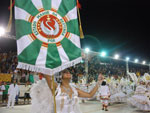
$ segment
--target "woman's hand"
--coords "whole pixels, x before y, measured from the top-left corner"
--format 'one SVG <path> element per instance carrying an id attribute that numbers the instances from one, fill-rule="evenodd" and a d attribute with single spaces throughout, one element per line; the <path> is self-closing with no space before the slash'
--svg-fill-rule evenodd
<path id="1" fill-rule="evenodd" d="M 57 87 L 57 83 L 54 83 L 53 85 L 52 77 L 48 75 L 43 75 L 43 76 L 46 80 L 49 88 L 50 88 L 51 91 L 53 91 L 53 87 L 55 90 Z"/>

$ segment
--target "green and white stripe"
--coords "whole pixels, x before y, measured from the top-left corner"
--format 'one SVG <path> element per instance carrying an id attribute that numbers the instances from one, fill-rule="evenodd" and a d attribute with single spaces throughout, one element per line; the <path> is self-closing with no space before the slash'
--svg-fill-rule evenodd
<path id="1" fill-rule="evenodd" d="M 17 7 L 15 7 L 15 12 L 16 10 L 15 15 L 15 19 L 17 20 L 21 20 L 28 21 L 30 16 L 33 16 L 29 14 L 29 13 L 22 9 Z M 18 14 L 19 14 L 19 15 L 18 16 Z"/>

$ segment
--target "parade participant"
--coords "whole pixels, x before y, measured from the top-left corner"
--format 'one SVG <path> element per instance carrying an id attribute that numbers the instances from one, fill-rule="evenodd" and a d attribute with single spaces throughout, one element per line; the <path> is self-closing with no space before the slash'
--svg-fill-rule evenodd
<path id="1" fill-rule="evenodd" d="M 3 91 L 5 90 L 5 86 L 1 84 L 3 83 L 1 81 L 0 83 L 0 103 L 2 103 L 2 101 Z"/>
<path id="2" fill-rule="evenodd" d="M 27 82 L 25 86 L 25 90 L 24 101 L 24 105 L 26 101 L 26 98 L 28 100 L 28 104 L 29 104 L 30 96 L 30 91 L 31 87 L 30 82 Z"/>
<path id="3" fill-rule="evenodd" d="M 100 93 L 100 97 L 102 104 L 102 110 L 108 111 L 107 106 L 108 108 L 108 102 L 110 95 L 109 87 L 106 85 L 106 81 L 103 81 L 100 88 L 99 93 Z"/>
<path id="4" fill-rule="evenodd" d="M 11 107 L 14 108 L 15 100 L 16 95 L 17 96 L 19 92 L 18 91 L 18 85 L 16 84 L 16 80 L 14 80 L 12 84 L 10 86 L 8 90 L 8 96 L 9 94 L 8 101 L 7 108 L 10 108 L 10 103 L 11 105 Z"/>
<path id="5" fill-rule="evenodd" d="M 146 90 L 146 85 L 145 84 L 141 79 L 140 84 L 141 85 L 137 86 L 135 93 L 132 97 L 128 99 L 128 104 L 129 104 L 136 107 L 141 110 L 146 111 L 150 111 L 150 97 L 149 99 L 150 95 L 147 89 Z"/>
<path id="6" fill-rule="evenodd" d="M 150 93 L 150 82 L 148 82 L 146 86 L 147 89 Z"/>
<path id="7" fill-rule="evenodd" d="M 16 104 L 18 104 L 18 102 L 20 94 L 20 82 L 17 83 L 18 87 L 18 94 L 15 99 L 16 100 Z"/>
<path id="8" fill-rule="evenodd" d="M 113 90 L 112 88 L 113 91 L 113 95 L 112 93 L 110 99 L 110 103 L 120 102 L 118 103 L 122 102 L 126 102 L 126 96 L 124 92 L 123 94 L 123 90 L 122 92 L 121 87 L 119 83 L 116 83 L 114 87 L 113 85 Z"/>
<path id="9" fill-rule="evenodd" d="M 123 87 L 123 92 L 127 95 L 125 96 L 130 97 L 134 92 L 131 87 L 130 85 L 126 85 L 124 86 Z"/>
<path id="10" fill-rule="evenodd" d="M 6 82 L 4 82 L 5 90 L 3 92 L 3 104 L 5 100 L 7 104 L 8 100 L 8 93 L 9 85 L 6 84 Z"/>
<path id="11" fill-rule="evenodd" d="M 91 98 L 95 94 L 99 87 L 99 86 L 103 80 L 103 76 L 101 75 L 99 76 L 99 80 L 97 83 L 97 84 L 90 93 L 87 93 L 70 85 L 71 75 L 69 71 L 68 70 L 64 70 L 63 72 L 62 70 L 60 77 L 61 75 L 61 83 L 59 84 L 55 83 L 54 87 L 53 88 L 52 81 L 52 80 L 50 76 L 46 75 L 44 75 L 47 82 L 47 84 L 46 85 L 45 81 L 41 81 L 37 84 L 34 85 L 31 90 L 32 103 L 32 107 L 31 112 L 34 113 L 53 113 L 54 110 L 53 109 L 52 93 L 51 92 L 53 89 L 54 88 L 56 89 L 55 93 L 56 97 L 56 109 L 57 113 L 81 113 L 81 112 L 78 105 L 78 97 L 82 97 Z"/>

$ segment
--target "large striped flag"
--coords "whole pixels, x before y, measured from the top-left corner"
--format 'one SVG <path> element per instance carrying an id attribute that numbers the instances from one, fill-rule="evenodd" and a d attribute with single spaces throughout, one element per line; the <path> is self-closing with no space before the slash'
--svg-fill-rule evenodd
<path id="1" fill-rule="evenodd" d="M 76 0 L 16 0 L 15 2 L 16 36 L 17 42 L 18 64 L 18 68 L 24 69 L 28 70 L 42 73 L 52 75 L 62 70 L 71 66 L 73 66 L 81 61 L 81 50 L 80 45 L 79 30 L 77 14 Z"/>

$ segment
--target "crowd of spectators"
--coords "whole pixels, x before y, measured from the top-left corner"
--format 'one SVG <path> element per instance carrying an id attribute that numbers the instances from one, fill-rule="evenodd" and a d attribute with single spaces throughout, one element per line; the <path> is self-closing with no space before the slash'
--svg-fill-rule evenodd
<path id="1" fill-rule="evenodd" d="M 95 80 L 100 72 L 107 76 L 126 76 L 126 62 L 123 61 L 106 58 L 103 58 L 97 55 L 93 55 L 95 56 L 89 57 L 88 62 L 88 76 L 91 77 L 91 76 L 95 78 Z M 0 73 L 7 73 L 12 74 L 12 79 L 17 79 L 19 82 L 24 83 L 28 81 L 33 82 L 33 73 L 29 71 L 22 70 L 15 72 L 18 61 L 17 58 L 17 53 L 15 52 L 9 52 L 7 53 L 0 53 Z M 77 80 L 77 76 L 83 74 L 81 75 L 85 75 L 86 73 L 86 66 L 87 59 L 83 58 L 83 61 L 79 64 L 70 68 L 71 73 L 74 75 L 77 75 L 72 79 L 76 81 Z M 149 71 L 149 67 L 147 66 L 137 64 L 133 63 L 129 63 L 129 71 L 137 74 L 137 76 L 141 76 L 145 74 L 143 73 L 148 73 Z"/>
<path id="2" fill-rule="evenodd" d="M 16 52 L 9 52 L 7 53 L 0 53 L 0 73 L 2 73 L 11 74 L 12 76 L 12 80 L 15 80 L 13 79 L 17 80 L 17 82 L 25 83 L 29 81 L 33 83 L 34 82 L 33 79 L 33 73 L 29 71 L 22 70 L 18 70 L 17 72 L 16 68 L 18 63 L 17 54 Z"/>
<path id="3" fill-rule="evenodd" d="M 18 62 L 16 61 L 18 61 L 17 58 L 17 53 L 15 52 L 9 52 L 7 53 L 0 53 L 0 73 L 10 73 L 14 72 L 14 71 L 16 68 Z"/>
<path id="4" fill-rule="evenodd" d="M 95 79 L 96 80 L 97 78 L 99 73 L 101 73 L 106 76 L 110 76 L 109 77 L 113 76 L 117 77 L 118 76 L 123 77 L 127 77 L 126 62 L 124 61 L 107 58 L 105 58 L 98 56 L 93 56 L 88 59 L 88 75 L 90 79 L 91 77 Z M 149 73 L 150 69 L 149 71 L 149 66 L 145 65 L 138 64 L 129 62 L 128 64 L 129 68 L 129 72 L 133 72 L 134 73 L 138 76 L 143 76 L 145 72 L 146 73 Z M 81 74 L 86 75 L 86 73 L 87 59 L 83 59 L 82 63 L 79 64 L 74 67 L 71 68 L 71 72 L 76 75 Z M 75 78 L 74 78 L 75 80 L 77 79 Z"/>
<path id="5" fill-rule="evenodd" d="M 117 75 L 118 76 L 125 76 L 127 75 L 126 70 L 126 62 L 124 61 L 112 59 L 99 57 L 100 56 L 95 56 L 91 58 L 89 62 L 89 72 L 91 75 L 96 74 L 98 73 L 96 72 L 100 72 L 104 74 L 104 75 L 111 76 Z M 137 74 L 139 75 L 137 76 L 141 76 L 145 74 L 143 73 L 148 73 L 149 71 L 149 66 L 143 65 L 138 64 L 129 62 L 128 64 L 129 68 L 129 72 L 133 72 Z"/>

